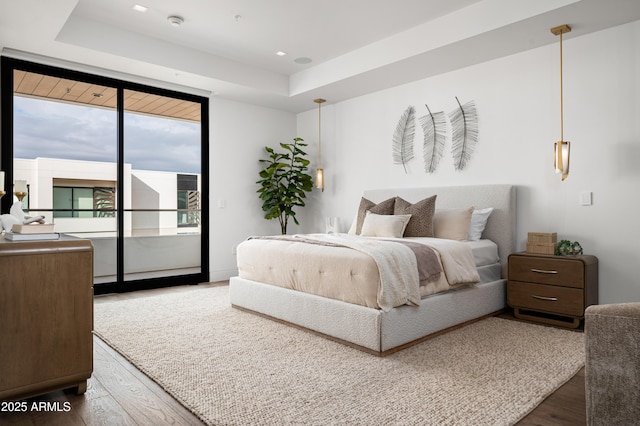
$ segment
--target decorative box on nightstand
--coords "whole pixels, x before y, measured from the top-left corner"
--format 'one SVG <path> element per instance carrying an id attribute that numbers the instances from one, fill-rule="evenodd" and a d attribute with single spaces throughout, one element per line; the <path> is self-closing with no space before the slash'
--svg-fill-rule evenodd
<path id="1" fill-rule="evenodd" d="M 593 255 L 560 256 L 525 253 L 514 253 L 509 256 L 508 267 L 507 302 L 514 310 L 514 315 L 519 318 L 572 328 L 577 328 L 584 317 L 584 311 L 587 306 L 598 303 L 598 259 Z"/>

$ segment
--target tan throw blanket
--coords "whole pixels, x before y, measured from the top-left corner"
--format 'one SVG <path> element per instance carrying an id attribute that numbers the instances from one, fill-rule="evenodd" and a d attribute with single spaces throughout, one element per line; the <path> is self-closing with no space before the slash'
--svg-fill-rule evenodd
<path id="1" fill-rule="evenodd" d="M 426 285 L 431 282 L 438 280 L 443 271 L 439 261 L 435 250 L 427 245 L 416 242 L 397 239 L 399 240 L 387 240 L 393 242 L 402 244 L 410 248 L 416 256 L 419 280 L 419 284 L 421 287 Z"/>
<path id="2" fill-rule="evenodd" d="M 463 242 L 453 240 L 434 238 L 415 238 L 419 244 L 424 244 L 432 248 L 439 254 L 445 276 L 448 284 L 452 287 L 477 283 L 480 279 L 476 266 L 474 257 L 470 247 Z"/>
<path id="3" fill-rule="evenodd" d="M 341 234 L 299 234 L 291 236 L 250 237 L 262 239 L 277 239 L 351 248 L 369 255 L 377 264 L 381 283 L 377 293 L 377 303 L 383 311 L 388 311 L 394 307 L 406 304 L 418 306 L 420 302 L 420 296 L 419 285 L 438 279 L 442 270 L 438 261 L 437 256 L 429 247 L 418 243 L 399 240 L 385 240 Z"/>

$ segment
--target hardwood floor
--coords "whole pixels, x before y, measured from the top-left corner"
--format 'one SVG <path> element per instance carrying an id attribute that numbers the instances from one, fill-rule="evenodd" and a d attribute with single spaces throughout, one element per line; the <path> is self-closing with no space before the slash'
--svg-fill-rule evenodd
<path id="1" fill-rule="evenodd" d="M 585 382 L 585 370 L 584 366 L 577 374 L 564 385 L 551 395 L 531 413 L 516 424 L 520 426 L 541 426 L 556 425 L 561 426 L 586 425 L 586 413 L 585 390 L 584 386 Z"/>
<path id="2" fill-rule="evenodd" d="M 66 426 L 95 425 L 155 425 L 203 425 L 199 419 L 168 394 L 159 386 L 98 338 L 94 336 L 94 370 L 85 395 L 79 396 L 69 392 L 56 392 L 27 400 L 29 410 L 25 412 L 0 412 L 0 425 L 62 425 Z M 572 379 L 550 396 L 530 414 L 517 424 L 521 426 L 531 426 L 538 425 L 579 426 L 586 425 L 584 381 L 584 367 Z M 145 296 L 157 293 L 191 291 L 197 286 L 182 286 L 169 288 L 112 295 L 97 296 L 94 303 L 99 303 Z M 197 287 L 225 285 L 225 283 L 202 283 Z M 511 318 L 510 314 L 503 314 L 502 317 Z M 52 402 L 48 406 L 40 402 Z M 39 407 L 43 410 L 33 409 Z"/>

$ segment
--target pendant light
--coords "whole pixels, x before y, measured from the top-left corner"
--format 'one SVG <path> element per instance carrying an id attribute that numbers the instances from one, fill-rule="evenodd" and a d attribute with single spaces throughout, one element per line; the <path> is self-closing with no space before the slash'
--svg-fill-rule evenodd
<path id="1" fill-rule="evenodd" d="M 551 29 L 552 34 L 560 36 L 560 141 L 554 143 L 554 166 L 555 172 L 562 175 L 562 182 L 567 178 L 569 171 L 570 149 L 570 142 L 564 141 L 563 132 L 563 55 L 562 46 L 563 34 L 571 31 L 571 28 L 567 24 L 552 28 Z"/>
<path id="2" fill-rule="evenodd" d="M 318 156 L 316 172 L 316 188 L 320 188 L 323 193 L 324 189 L 324 169 L 322 168 L 321 157 L 321 104 L 327 101 L 321 98 L 318 98 L 313 101 L 318 104 Z"/>

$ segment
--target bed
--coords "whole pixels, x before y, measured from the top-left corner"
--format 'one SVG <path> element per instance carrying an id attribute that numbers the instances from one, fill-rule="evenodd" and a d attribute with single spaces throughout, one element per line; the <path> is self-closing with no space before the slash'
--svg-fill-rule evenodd
<path id="1" fill-rule="evenodd" d="M 295 255 L 291 251 L 279 252 L 277 246 L 284 242 L 277 239 L 260 239 L 244 242 L 238 248 L 239 275 L 230 279 L 230 298 L 232 306 L 301 327 L 372 353 L 385 355 L 419 342 L 433 334 L 498 312 L 505 307 L 505 290 L 507 257 L 515 248 L 516 204 L 515 187 L 511 185 L 474 185 L 442 187 L 368 190 L 362 196 L 375 204 L 398 196 L 412 204 L 436 196 L 436 212 L 449 209 L 465 209 L 472 205 L 476 210 L 493 208 L 482 234 L 481 240 L 469 244 L 494 246 L 496 259 L 476 269 L 481 282 L 430 291 L 421 291 L 418 306 L 407 304 L 383 308 L 370 303 L 335 298 L 325 295 L 321 291 L 287 288 L 287 284 L 257 279 L 248 271 L 247 263 L 252 244 L 263 244 L 253 247 L 253 257 L 257 246 L 265 255 L 260 256 L 267 267 L 276 271 L 282 269 L 279 259 Z M 355 275 L 327 265 L 335 265 L 335 258 L 323 261 L 308 257 L 304 261 L 317 269 L 316 274 L 340 287 Z M 291 275 L 304 286 L 306 279 L 304 275 L 298 278 L 299 271 L 294 270 L 284 273 Z M 268 246 L 274 246 L 274 251 L 262 250 Z M 290 281 L 276 274 L 277 280 Z M 285 250 L 299 251 L 288 246 Z"/>

